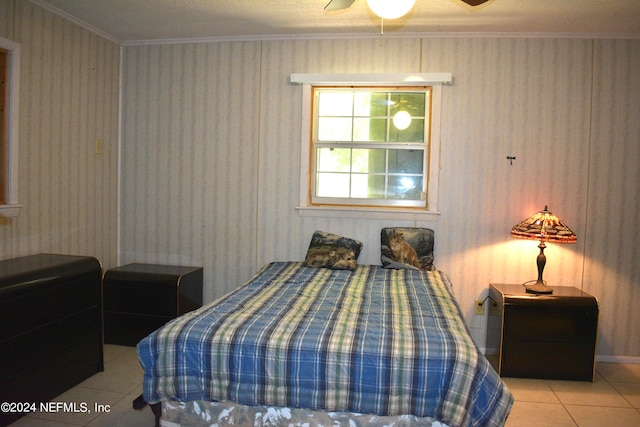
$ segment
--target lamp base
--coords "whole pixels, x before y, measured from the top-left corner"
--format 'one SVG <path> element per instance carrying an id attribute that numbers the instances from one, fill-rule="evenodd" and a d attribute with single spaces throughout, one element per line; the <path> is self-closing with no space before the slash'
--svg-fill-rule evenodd
<path id="1" fill-rule="evenodd" d="M 551 294 L 553 293 L 553 289 L 545 284 L 545 283 L 541 281 L 537 281 L 534 285 L 528 286 L 526 286 L 526 293 L 541 294 Z"/>
<path id="2" fill-rule="evenodd" d="M 535 284 L 531 286 L 526 286 L 526 292 L 536 294 L 552 294 L 553 292 L 552 288 L 546 285 L 542 278 L 543 276 L 543 272 L 546 262 L 546 257 L 544 254 L 544 250 L 546 247 L 545 242 L 541 240 L 539 246 L 540 252 L 537 258 L 538 276 L 537 280 Z"/>

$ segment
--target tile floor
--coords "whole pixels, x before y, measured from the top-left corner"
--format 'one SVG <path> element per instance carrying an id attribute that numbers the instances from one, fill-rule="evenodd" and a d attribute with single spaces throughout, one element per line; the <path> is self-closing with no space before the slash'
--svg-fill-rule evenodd
<path id="1" fill-rule="evenodd" d="M 599 363 L 597 367 L 597 377 L 595 382 L 552 381 L 510 378 L 505 379 L 515 398 L 515 404 L 505 427 L 551 426 L 556 427 L 571 426 L 588 427 L 593 426 L 640 427 L 640 365 Z M 105 345 L 105 371 L 97 374 L 56 398 L 55 402 L 85 402 L 91 410 L 94 404 L 109 405 L 110 411 L 103 413 L 40 413 L 32 414 L 13 423 L 10 427 L 61 427 L 76 426 L 99 427 L 153 427 L 154 419 L 148 406 L 140 411 L 132 409 L 132 402 L 141 392 L 142 373 L 134 347 Z"/>
<path id="2" fill-rule="evenodd" d="M 10 427 L 60 427 L 79 426 L 102 427 L 154 427 L 154 417 L 148 407 L 140 411 L 132 409 L 132 403 L 135 398 L 142 393 L 142 378 L 143 372 L 138 361 L 137 353 L 135 347 L 105 345 L 104 352 L 105 370 L 89 378 L 75 387 L 52 400 L 58 402 L 85 402 L 91 413 L 35 413 L 24 417 L 12 423 Z M 109 405 L 109 412 L 96 413 L 93 407 L 96 403 L 103 406 Z"/>
<path id="3" fill-rule="evenodd" d="M 640 364 L 627 364 L 597 363 L 596 368 L 597 374 L 594 382 L 539 380 L 506 378 L 505 381 L 513 393 L 515 401 L 514 406 L 506 424 L 507 427 L 552 426 L 556 427 L 571 426 L 588 427 L 595 426 L 640 427 Z"/>

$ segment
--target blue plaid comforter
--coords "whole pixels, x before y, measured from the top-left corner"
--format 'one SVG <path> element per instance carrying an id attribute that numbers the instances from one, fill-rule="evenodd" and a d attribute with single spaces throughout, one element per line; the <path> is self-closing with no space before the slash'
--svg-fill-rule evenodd
<path id="1" fill-rule="evenodd" d="M 472 341 L 446 277 L 443 273 L 385 269 L 377 266 L 361 265 L 354 271 L 304 267 L 300 262 L 277 262 L 266 265 L 248 282 L 222 299 L 173 320 L 138 343 L 139 356 L 144 372 L 144 399 L 151 404 L 166 400 L 229 400 L 248 405 L 267 405 L 387 415 L 411 414 L 420 417 L 433 417 L 453 427 L 503 425 L 513 402 L 510 392 Z"/>

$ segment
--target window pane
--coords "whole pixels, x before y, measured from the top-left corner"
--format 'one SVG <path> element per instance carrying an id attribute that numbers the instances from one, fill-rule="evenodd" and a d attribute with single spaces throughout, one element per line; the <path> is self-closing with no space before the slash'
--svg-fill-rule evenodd
<path id="1" fill-rule="evenodd" d="M 421 150 L 389 150 L 389 173 L 393 173 L 397 174 L 401 173 L 416 174 L 423 174 L 424 152 Z"/>
<path id="2" fill-rule="evenodd" d="M 355 173 L 385 173 L 385 156 L 386 150 L 380 149 L 353 149 L 352 154 L 353 161 L 352 170 Z"/>
<path id="3" fill-rule="evenodd" d="M 352 118 L 321 117 L 318 121 L 318 141 L 352 141 Z"/>
<path id="4" fill-rule="evenodd" d="M 351 166 L 351 149 L 347 148 L 345 149 L 323 148 L 319 148 L 317 151 L 317 170 L 321 172 L 350 172 Z"/>
<path id="5" fill-rule="evenodd" d="M 369 193 L 369 198 L 385 199 L 385 190 L 386 176 L 376 175 L 371 175 L 368 177 Z"/>
<path id="6" fill-rule="evenodd" d="M 384 199 L 384 189 L 385 177 L 380 175 L 354 174 L 352 177 L 352 197 L 356 198 L 373 199 Z"/>
<path id="7" fill-rule="evenodd" d="M 422 178 L 414 176 L 390 176 L 389 179 L 388 198 L 394 199 L 417 200 L 421 200 L 422 186 Z"/>
<path id="8" fill-rule="evenodd" d="M 7 139 L 8 123 L 4 123 L 7 117 L 6 111 L 10 111 L 7 96 L 9 92 L 10 77 L 8 72 L 9 68 L 9 52 L 0 48 L 0 204 L 4 204 L 7 202 L 6 197 L 7 171 L 8 167 L 6 157 L 7 149 Z"/>
<path id="9" fill-rule="evenodd" d="M 424 134 L 424 118 L 419 118 L 413 117 L 412 116 L 410 126 L 403 130 L 399 129 L 395 126 L 390 126 L 389 142 L 424 142 L 425 135 Z"/>
<path id="10" fill-rule="evenodd" d="M 355 92 L 354 97 L 354 116 L 371 117 L 384 117 L 388 115 L 388 108 L 390 104 L 388 92 Z"/>
<path id="11" fill-rule="evenodd" d="M 352 189 L 351 193 L 351 197 L 358 198 L 368 198 L 369 196 L 368 179 L 368 175 L 364 174 L 353 174 L 351 180 L 351 185 Z"/>
<path id="12" fill-rule="evenodd" d="M 388 120 L 384 119 L 354 118 L 354 134 L 353 141 L 361 141 L 384 142 L 386 141 L 386 132 Z"/>
<path id="13" fill-rule="evenodd" d="M 328 92 L 319 92 L 318 109 L 319 116 L 344 116 L 351 117 L 353 113 L 353 96 L 351 92 Z"/>
<path id="14" fill-rule="evenodd" d="M 348 198 L 350 191 L 350 187 L 349 183 L 350 179 L 350 174 L 344 173 L 318 173 L 316 176 L 316 193 L 318 197 Z"/>
<path id="15" fill-rule="evenodd" d="M 354 100 L 354 105 L 353 112 L 354 116 L 359 117 L 369 117 L 371 114 L 371 92 L 356 92 L 353 94 Z"/>
<path id="16" fill-rule="evenodd" d="M 401 110 L 407 111 L 414 117 L 425 117 L 426 93 L 391 93 L 391 115 L 392 115 Z"/>

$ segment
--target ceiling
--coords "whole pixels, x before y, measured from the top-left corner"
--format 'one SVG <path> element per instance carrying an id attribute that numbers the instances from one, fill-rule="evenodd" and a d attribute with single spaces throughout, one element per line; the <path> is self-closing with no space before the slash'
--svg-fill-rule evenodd
<path id="1" fill-rule="evenodd" d="M 357 36 L 375 36 L 381 34 L 381 20 L 370 11 L 365 0 L 357 0 L 349 9 L 337 11 L 325 11 L 324 7 L 329 0 L 32 0 L 32 2 L 69 18 L 117 42 L 125 44 L 190 39 L 237 39 Z M 449 35 L 453 34 L 478 35 L 486 34 L 531 35 L 546 35 L 590 37 L 640 38 L 640 0 L 490 0 L 481 6 L 471 7 L 459 0 L 417 0 L 412 12 L 397 20 L 384 22 L 384 35 L 389 37 L 422 34 Z"/>

